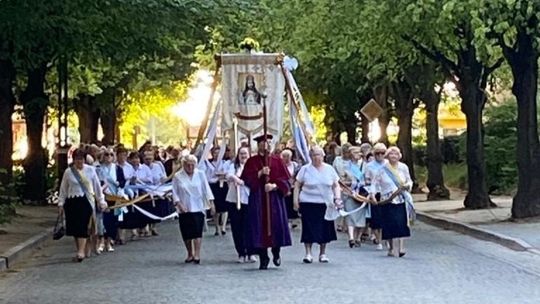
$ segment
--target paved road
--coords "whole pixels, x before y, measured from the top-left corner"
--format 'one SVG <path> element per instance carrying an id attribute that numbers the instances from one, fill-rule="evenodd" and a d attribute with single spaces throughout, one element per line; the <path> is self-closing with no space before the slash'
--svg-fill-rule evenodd
<path id="1" fill-rule="evenodd" d="M 236 264 L 230 233 L 224 237 L 206 236 L 203 242 L 202 265 L 184 264 L 184 250 L 181 246 L 176 223 L 161 224 L 162 236 L 136 241 L 117 248 L 117 252 L 88 260 L 80 264 L 70 263 L 72 240 L 65 238 L 46 247 L 24 264 L 18 266 L 18 271 L 0 275 L 0 303 L 156 303 L 354 303 L 540 303 L 540 256 L 528 253 L 515 252 L 494 244 L 477 240 L 422 224 L 417 224 L 405 258 L 389 258 L 370 245 L 349 250 L 342 234 L 340 241 L 332 243 L 329 250 L 330 264 L 302 264 L 303 248 L 298 242 L 299 234 L 295 232 L 295 245 L 283 251 L 283 266 L 260 272 L 255 264 Z"/>

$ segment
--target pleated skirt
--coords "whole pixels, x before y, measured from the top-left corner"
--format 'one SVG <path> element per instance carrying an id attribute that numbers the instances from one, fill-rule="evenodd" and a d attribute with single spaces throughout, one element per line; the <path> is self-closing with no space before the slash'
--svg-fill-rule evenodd
<path id="1" fill-rule="evenodd" d="M 93 210 L 91 206 L 86 197 L 82 196 L 83 197 L 77 197 L 67 198 L 64 206 L 64 210 L 66 225 L 66 235 L 71 236 L 78 238 L 89 238 L 89 226 L 90 220 L 93 214 Z"/>
<path id="2" fill-rule="evenodd" d="M 201 212 L 189 212 L 185 213 L 179 214 L 179 226 L 182 237 L 184 241 L 200 238 L 202 237 L 203 230 L 204 224 L 204 214 Z"/>
<path id="3" fill-rule="evenodd" d="M 387 240 L 397 238 L 410 237 L 411 234 L 408 225 L 408 220 L 406 210 L 406 203 L 396 204 L 389 203 L 381 206 L 382 210 L 382 239 Z"/>

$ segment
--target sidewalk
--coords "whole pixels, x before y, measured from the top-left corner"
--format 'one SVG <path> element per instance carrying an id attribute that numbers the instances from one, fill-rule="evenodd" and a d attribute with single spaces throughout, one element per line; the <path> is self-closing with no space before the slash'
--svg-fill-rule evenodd
<path id="1" fill-rule="evenodd" d="M 426 195 L 414 195 L 415 199 L 415 207 L 419 215 L 420 219 L 432 224 L 448 229 L 456 230 L 473 236 L 492 241 L 516 250 L 531 250 L 540 254 L 540 218 L 535 218 L 523 220 L 511 220 L 511 213 L 512 197 L 504 196 L 493 196 L 492 200 L 499 207 L 480 210 L 466 210 L 463 206 L 463 195 L 460 193 L 453 196 L 453 200 L 439 201 L 426 201 Z"/>
<path id="2" fill-rule="evenodd" d="M 0 225 L 0 272 L 6 270 L 9 266 L 28 255 L 35 249 L 39 247 L 45 241 L 52 238 L 52 232 L 56 219 L 58 209 L 54 206 L 22 206 L 17 208 L 17 215 L 13 217 L 10 223 Z"/>

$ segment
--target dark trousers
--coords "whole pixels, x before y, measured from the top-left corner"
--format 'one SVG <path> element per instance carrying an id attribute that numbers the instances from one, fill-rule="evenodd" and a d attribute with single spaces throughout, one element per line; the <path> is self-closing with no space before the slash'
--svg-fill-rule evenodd
<path id="1" fill-rule="evenodd" d="M 235 247 L 239 257 L 249 256 L 253 254 L 253 252 L 247 248 L 245 237 L 245 232 L 247 228 L 248 224 L 248 214 L 247 205 L 242 205 L 240 210 L 238 210 L 235 203 L 228 203 L 228 210 L 230 221 L 232 234 Z"/>

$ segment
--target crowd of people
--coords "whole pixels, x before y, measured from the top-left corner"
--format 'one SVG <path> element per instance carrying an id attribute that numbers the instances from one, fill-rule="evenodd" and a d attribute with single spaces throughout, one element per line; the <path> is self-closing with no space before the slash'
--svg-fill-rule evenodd
<path id="1" fill-rule="evenodd" d="M 72 163 L 62 177 L 58 202 L 60 214 L 65 215 L 66 235 L 75 237 L 76 251 L 75 261 L 80 262 L 94 254 L 99 255 L 105 252 L 114 252 L 115 246 L 139 238 L 159 235 L 156 225 L 161 221 L 177 216 L 181 235 L 186 251 L 186 263 L 200 264 L 201 260 L 201 247 L 206 220 L 212 217 L 216 236 L 226 235 L 229 223 L 239 263 L 259 263 L 259 269 L 267 269 L 271 260 L 276 267 L 281 265 L 280 248 L 292 244 L 290 230 L 301 224 L 301 241 L 305 248 L 303 263 L 313 263 L 313 244 L 319 244 L 318 262 L 329 263 L 327 244 L 337 240 L 337 232 L 347 232 L 349 248 L 360 247 L 362 243 L 374 243 L 376 250 L 388 249 L 387 256 L 405 256 L 404 239 L 410 236 L 410 223 L 414 216 L 414 206 L 410 192 L 412 185 L 408 167 L 400 162 L 401 154 L 397 147 L 387 147 L 381 143 L 356 146 L 346 143 L 341 146 L 330 144 L 324 147 L 312 146 L 309 163 L 298 159 L 294 150 L 283 145 L 269 152 L 272 136 L 254 137 L 257 147 L 253 154 L 248 144 L 244 144 L 236 151 L 220 151 L 220 147 L 211 148 L 209 157 L 200 161 L 188 151 L 172 147 L 162 150 L 147 142 L 137 151 L 131 151 L 120 145 L 110 148 L 92 145 L 82 146 L 72 152 Z"/>

